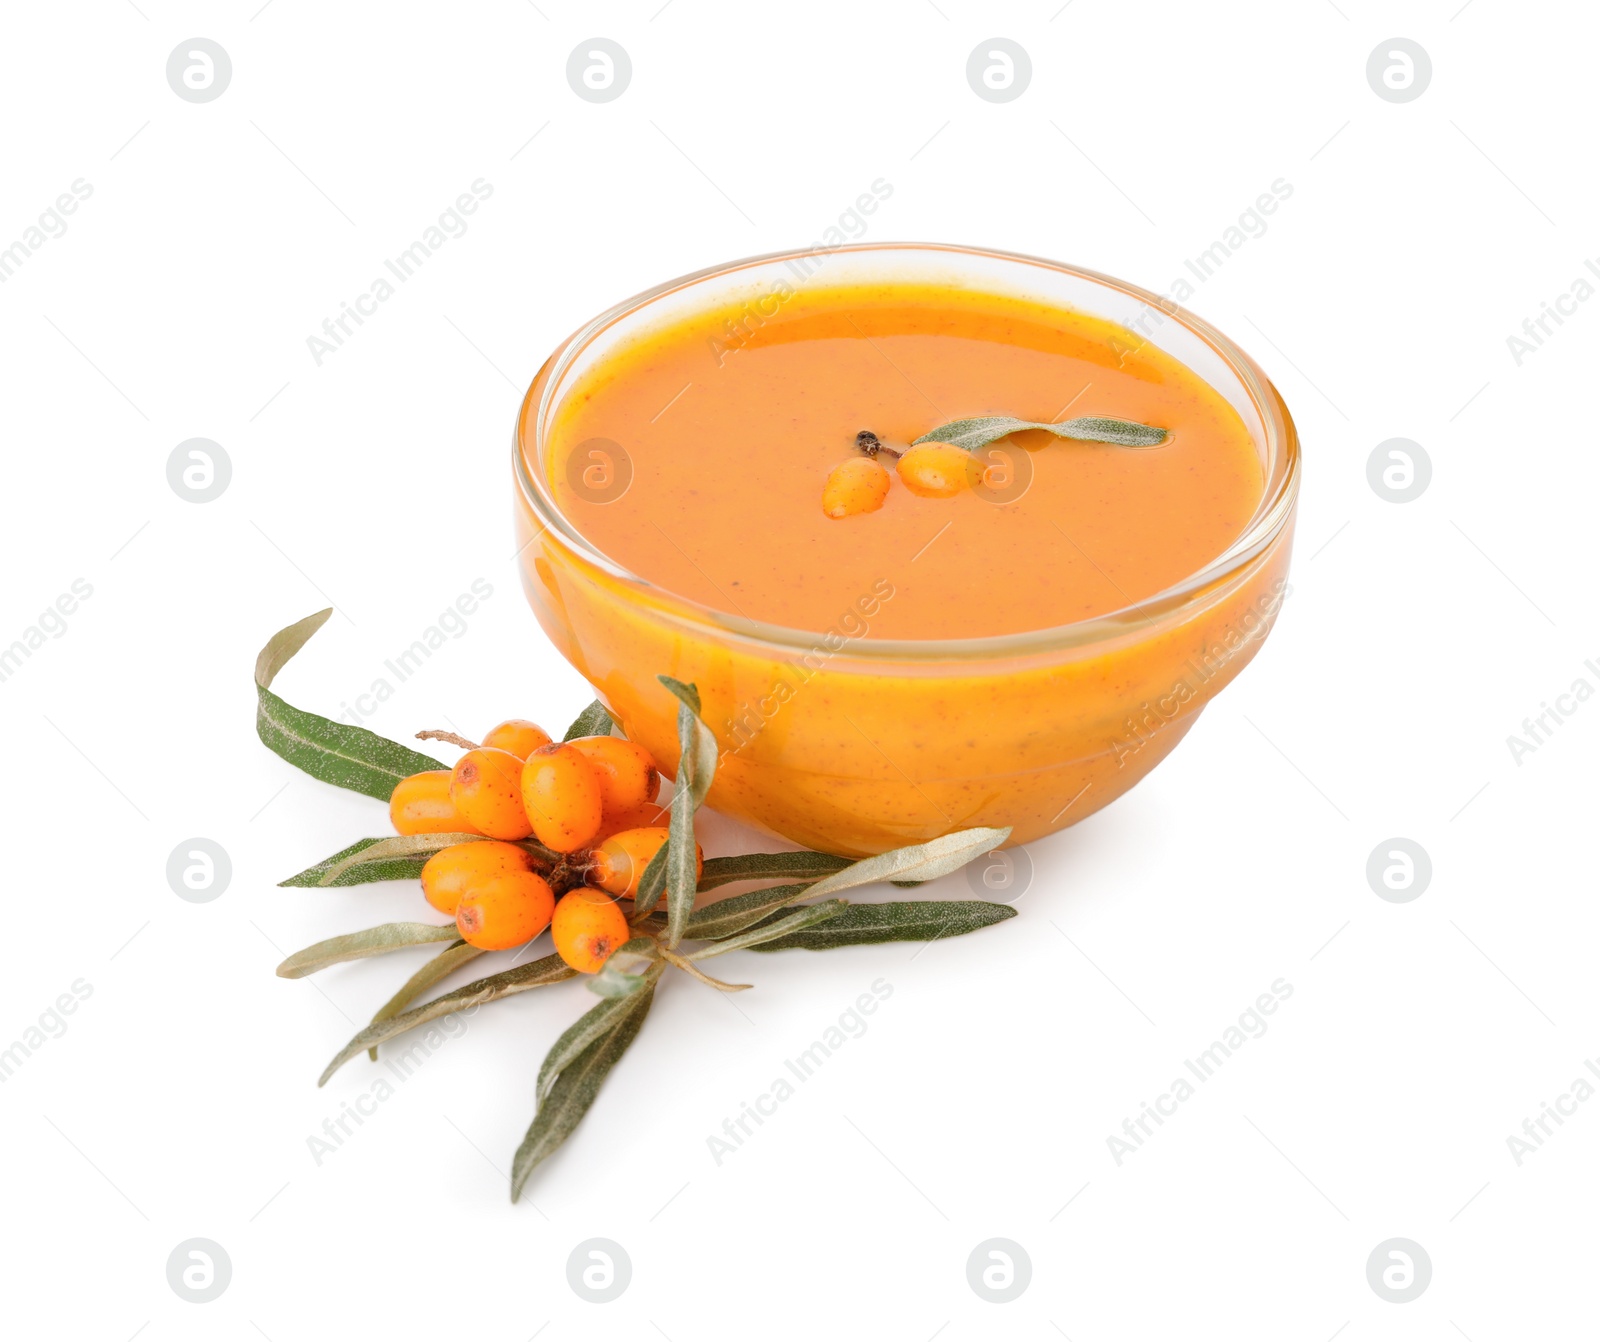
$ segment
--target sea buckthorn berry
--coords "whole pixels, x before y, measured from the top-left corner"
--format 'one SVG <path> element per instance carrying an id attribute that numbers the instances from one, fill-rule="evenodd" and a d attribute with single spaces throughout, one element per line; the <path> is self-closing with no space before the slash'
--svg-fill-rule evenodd
<path id="1" fill-rule="evenodd" d="M 478 831 L 496 839 L 511 840 L 527 837 L 533 830 L 522 804 L 520 782 L 523 762 L 514 755 L 504 750 L 481 748 L 469 751 L 458 760 L 452 772 L 450 794 L 457 810 L 471 822 Z"/>
<path id="2" fill-rule="evenodd" d="M 523 767 L 521 777 L 521 798 L 533 835 L 548 848 L 561 853 L 572 852 L 591 843 L 600 828 L 603 809 L 601 780 L 587 756 L 568 743 L 552 744 L 535 749 Z"/>
<path id="3" fill-rule="evenodd" d="M 670 809 L 668 805 L 655 802 L 646 802 L 619 812 L 603 815 L 602 826 L 590 844 L 596 845 L 613 836 L 632 829 L 666 826 L 670 819 Z"/>
<path id="4" fill-rule="evenodd" d="M 825 483 L 822 496 L 823 510 L 828 517 L 836 519 L 877 510 L 882 507 L 890 488 L 889 472 L 874 458 L 854 457 L 838 464 L 830 472 Z"/>
<path id="5" fill-rule="evenodd" d="M 555 902 L 552 890 L 542 876 L 532 872 L 515 872 L 492 879 L 463 897 L 455 910 L 458 933 L 467 943 L 483 950 L 501 950 L 519 947 L 539 935 L 550 922 Z"/>
<path id="6" fill-rule="evenodd" d="M 556 906 L 551 922 L 552 936 L 556 951 L 568 966 L 583 973 L 597 973 L 614 950 L 629 939 L 629 927 L 625 916 L 610 896 L 598 890 L 579 888 L 565 894 Z"/>
<path id="7" fill-rule="evenodd" d="M 931 442 L 910 447 L 898 460 L 897 470 L 901 480 L 911 492 L 921 497 L 936 498 L 952 497 L 974 486 L 982 478 L 982 471 L 973 454 L 952 444 Z"/>
<path id="8" fill-rule="evenodd" d="M 484 747 L 503 750 L 523 760 L 537 748 L 550 743 L 553 738 L 535 723 L 524 719 L 509 719 L 498 724 L 484 736 L 481 743 Z"/>
<path id="9" fill-rule="evenodd" d="M 669 837 L 668 826 L 653 826 L 633 829 L 612 835 L 593 849 L 586 878 L 589 883 L 619 897 L 634 898 L 645 868 Z M 703 868 L 703 851 L 696 843 L 696 881 Z"/>
<path id="10" fill-rule="evenodd" d="M 654 801 L 660 785 L 660 776 L 649 753 L 633 742 L 611 736 L 593 736 L 573 739 L 569 744 L 588 759 L 600 783 L 602 798 L 602 829 L 606 828 L 615 817 Z"/>
<path id="11" fill-rule="evenodd" d="M 526 850 L 514 844 L 500 841 L 487 840 L 453 845 L 437 852 L 426 862 L 420 874 L 424 896 L 434 908 L 445 914 L 454 916 L 462 898 L 500 876 L 533 871 L 533 858 Z"/>
<path id="12" fill-rule="evenodd" d="M 398 835 L 411 835 L 435 833 L 478 833 L 483 832 L 459 812 L 451 798 L 451 770 L 434 770 L 419 773 L 402 779 L 391 794 L 390 807 L 391 821 Z"/>

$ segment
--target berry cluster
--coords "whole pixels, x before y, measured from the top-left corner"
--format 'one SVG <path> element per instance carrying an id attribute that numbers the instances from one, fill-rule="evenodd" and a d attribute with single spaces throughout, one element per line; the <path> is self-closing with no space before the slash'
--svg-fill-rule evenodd
<path id="1" fill-rule="evenodd" d="M 421 871 L 422 892 L 433 907 L 455 918 L 460 938 L 483 951 L 521 947 L 550 927 L 556 951 L 569 967 L 584 973 L 598 972 L 614 950 L 630 938 L 628 919 L 616 901 L 635 897 L 643 871 L 668 838 L 665 809 L 655 803 L 662 779 L 652 757 L 636 743 L 610 736 L 589 736 L 558 743 L 531 721 L 513 718 L 496 726 L 449 770 L 426 771 L 400 781 L 390 799 L 391 820 L 399 834 L 460 833 L 486 837 L 440 849 Z"/>

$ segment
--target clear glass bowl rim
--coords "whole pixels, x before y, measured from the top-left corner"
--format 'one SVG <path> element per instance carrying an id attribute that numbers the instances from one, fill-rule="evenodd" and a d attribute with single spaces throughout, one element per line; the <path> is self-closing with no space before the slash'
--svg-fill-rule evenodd
<path id="1" fill-rule="evenodd" d="M 1014 655 L 1077 649 L 1116 639 L 1203 601 L 1213 587 L 1244 568 L 1274 542 L 1293 516 L 1300 483 L 1301 458 L 1298 434 L 1280 395 L 1250 356 L 1214 326 L 1165 297 L 1100 272 L 1031 255 L 968 245 L 908 241 L 849 244 L 828 249 L 828 253 L 923 251 L 1023 263 L 1067 274 L 1133 297 L 1177 321 L 1210 346 L 1232 372 L 1260 414 L 1267 436 L 1268 462 L 1283 462 L 1247 527 L 1224 552 L 1201 569 L 1159 592 L 1107 614 L 1050 628 L 978 638 L 914 640 L 851 639 L 837 655 L 850 661 L 986 661 Z M 825 634 L 740 617 L 676 594 L 628 570 L 596 547 L 561 513 L 542 476 L 530 472 L 522 425 L 533 423 L 533 460 L 541 462 L 554 395 L 573 359 L 601 332 L 659 298 L 705 280 L 751 268 L 814 256 L 812 248 L 762 254 L 720 264 L 663 282 L 600 313 L 564 341 L 537 374 L 519 406 L 512 442 L 513 466 L 522 498 L 545 528 L 581 560 L 656 597 L 657 613 L 703 635 L 736 636 L 782 654 L 814 653 Z M 541 398 L 531 418 L 528 409 L 537 389 Z"/>

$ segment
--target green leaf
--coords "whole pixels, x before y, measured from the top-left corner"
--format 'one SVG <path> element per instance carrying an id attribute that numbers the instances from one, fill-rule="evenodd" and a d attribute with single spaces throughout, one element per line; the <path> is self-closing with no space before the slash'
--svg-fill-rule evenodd
<path id="1" fill-rule="evenodd" d="M 1020 430 L 1043 430 L 1062 438 L 1109 443 L 1126 447 L 1148 448 L 1162 445 L 1168 437 L 1165 429 L 1109 417 L 1079 417 L 1059 423 L 1030 422 L 1007 416 L 990 416 L 956 420 L 941 426 L 915 439 L 913 445 L 929 442 L 951 443 L 968 451 L 973 451 Z"/>
<path id="2" fill-rule="evenodd" d="M 661 963 L 658 951 L 658 944 L 653 936 L 637 936 L 616 949 L 608 958 L 599 972 L 589 978 L 588 985 L 591 992 L 606 998 L 618 998 L 627 996 L 639 990 L 652 970 L 658 970 Z"/>
<path id="3" fill-rule="evenodd" d="M 851 860 L 824 853 L 802 850 L 788 853 L 760 853 L 710 858 L 705 860 L 698 889 L 703 892 L 734 881 L 762 879 L 815 879 L 841 870 L 851 865 Z"/>
<path id="4" fill-rule="evenodd" d="M 459 939 L 424 964 L 372 1018 L 374 1024 L 388 1020 L 398 1015 L 420 996 L 462 965 L 470 962 L 485 952 Z M 373 1047 L 367 1051 L 374 1061 L 377 1057 L 377 1048 Z"/>
<path id="5" fill-rule="evenodd" d="M 657 849 L 641 874 L 639 884 L 635 893 L 635 915 L 649 913 L 655 906 L 665 886 L 669 844 L 663 844 Z"/>
<path id="6" fill-rule="evenodd" d="M 692 911 L 697 887 L 697 857 L 693 824 L 695 812 L 703 802 L 715 773 L 718 753 L 715 738 L 699 717 L 700 699 L 697 687 L 660 675 L 659 681 L 680 700 L 678 723 L 680 750 L 675 792 L 672 801 L 667 848 L 665 887 L 668 921 L 665 945 L 674 949 L 684 936 L 684 927 Z"/>
<path id="7" fill-rule="evenodd" d="M 612 714 L 600 700 L 596 699 L 574 720 L 565 733 L 562 741 L 571 741 L 582 737 L 611 735 L 614 721 Z"/>
<path id="8" fill-rule="evenodd" d="M 694 939 L 717 940 L 755 925 L 777 909 L 800 898 L 822 897 L 878 881 L 916 885 L 956 870 L 1005 841 L 1010 830 L 981 828 L 959 832 L 921 845 L 910 846 L 856 862 L 819 853 L 759 854 L 706 860 L 701 890 L 735 880 L 789 874 L 816 878 L 802 883 L 765 888 L 717 901 L 691 914 L 683 935 Z"/>
<path id="9" fill-rule="evenodd" d="M 685 925 L 685 938 L 699 940 L 717 940 L 737 933 L 760 922 L 774 912 L 798 899 L 808 897 L 811 886 L 810 881 L 764 888 L 717 901 L 694 912 Z"/>
<path id="10" fill-rule="evenodd" d="M 511 1197 L 516 1202 L 532 1171 L 562 1144 L 592 1105 L 606 1076 L 637 1036 L 652 1005 L 655 984 L 627 998 L 605 1033 L 599 1035 L 560 1070 L 537 1109 L 536 1115 L 513 1159 Z"/>
<path id="11" fill-rule="evenodd" d="M 437 833 L 398 836 L 367 842 L 326 860 L 323 871 L 316 884 L 323 887 L 346 883 L 340 879 L 347 872 L 372 863 L 380 863 L 391 859 L 425 857 L 457 844 L 486 841 L 485 835 L 465 833 Z"/>
<path id="12" fill-rule="evenodd" d="M 683 682 L 667 675 L 659 675 L 656 679 L 698 716 L 702 710 L 699 693 L 696 684 Z"/>
<path id="13" fill-rule="evenodd" d="M 422 875 L 422 867 L 427 864 L 427 856 L 403 857 L 374 862 L 359 856 L 376 843 L 385 843 L 381 838 L 358 838 L 349 848 L 345 848 L 283 881 L 278 881 L 278 886 L 321 886 L 323 877 L 334 867 L 341 869 L 328 884 L 339 886 L 371 885 L 374 881 L 396 881 L 411 880 Z M 355 865 L 346 862 L 347 857 L 356 857 Z"/>
<path id="14" fill-rule="evenodd" d="M 269 689 L 277 674 L 328 618 L 331 607 L 283 629 L 263 646 L 254 669 L 258 693 L 257 728 L 259 739 L 282 758 L 321 781 L 359 792 L 387 803 L 398 781 L 415 773 L 446 768 L 442 762 L 358 726 L 340 723 L 293 707 Z"/>
<path id="15" fill-rule="evenodd" d="M 963 935 L 1014 917 L 1017 911 L 1010 906 L 979 901 L 915 901 L 856 905 L 818 927 L 808 928 L 753 947 L 763 953 L 792 949 L 825 950 L 838 947 L 899 941 L 933 941 Z"/>
<path id="16" fill-rule="evenodd" d="M 370 862 L 359 862 L 340 871 L 331 883 L 335 886 L 347 886 L 386 881 L 418 878 L 427 859 L 423 855 Z M 280 887 L 316 887 L 322 884 L 321 878 L 332 868 L 348 858 L 356 857 L 367 849 L 383 840 L 376 838 L 365 838 L 297 874 L 278 883 Z"/>
<path id="17" fill-rule="evenodd" d="M 335 964 L 380 955 L 393 950 L 457 939 L 456 924 L 437 925 L 412 922 L 398 922 L 383 925 L 319 942 L 288 957 L 277 968 L 278 977 L 300 978 Z"/>
<path id="18" fill-rule="evenodd" d="M 929 881 L 959 869 L 974 859 L 1000 846 L 1011 834 L 1010 828 L 978 827 L 959 831 L 925 843 L 896 849 L 856 862 L 832 875 L 822 878 L 809 891 L 810 896 L 822 897 L 879 881 Z"/>
<path id="19" fill-rule="evenodd" d="M 807 906 L 734 936 L 716 942 L 685 958 L 692 960 L 701 960 L 737 950 L 753 947 L 794 934 L 835 919 L 851 907 L 847 900 L 835 899 L 811 906 Z"/>
<path id="20" fill-rule="evenodd" d="M 577 972 L 565 964 L 558 955 L 553 954 L 536 961 L 476 980 L 386 1021 L 375 1022 L 356 1034 L 327 1067 L 317 1082 L 320 1088 L 346 1062 L 366 1049 L 374 1047 L 435 1019 L 512 995 L 575 977 Z"/>
<path id="21" fill-rule="evenodd" d="M 628 995 L 608 996 L 587 1012 L 561 1035 L 545 1057 L 539 1071 L 536 1086 L 536 1095 L 539 1105 L 543 1103 L 561 1071 L 573 1063 L 587 1047 L 615 1026 L 620 1016 L 634 1008 L 631 991 Z M 654 986 L 665 967 L 664 962 L 658 961 L 643 974 L 629 976 L 639 980 L 635 992 L 647 985 Z"/>

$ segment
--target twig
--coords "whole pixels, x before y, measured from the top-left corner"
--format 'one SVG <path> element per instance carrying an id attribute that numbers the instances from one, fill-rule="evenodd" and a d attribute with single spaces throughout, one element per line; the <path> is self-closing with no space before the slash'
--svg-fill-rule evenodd
<path id="1" fill-rule="evenodd" d="M 430 729 L 415 733 L 417 740 L 437 740 L 447 742 L 468 750 L 475 750 L 483 748 L 478 744 L 456 733 L 437 729 Z"/>
<path id="2" fill-rule="evenodd" d="M 673 951 L 662 946 L 659 951 L 666 961 L 697 979 L 724 992 L 735 992 L 750 989 L 752 984 L 731 984 L 708 975 L 700 970 L 691 962 Z"/>

